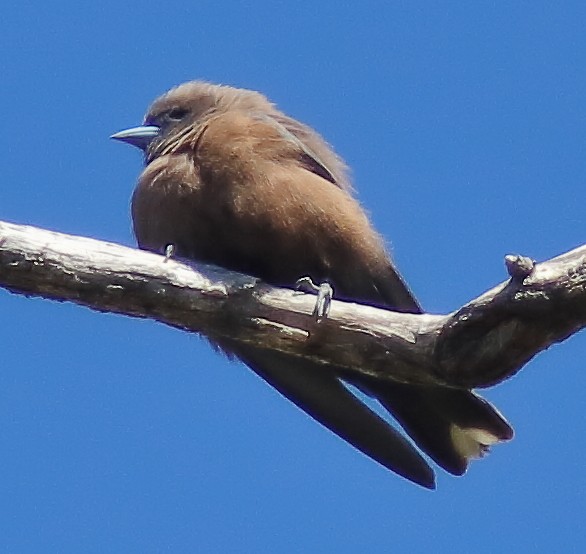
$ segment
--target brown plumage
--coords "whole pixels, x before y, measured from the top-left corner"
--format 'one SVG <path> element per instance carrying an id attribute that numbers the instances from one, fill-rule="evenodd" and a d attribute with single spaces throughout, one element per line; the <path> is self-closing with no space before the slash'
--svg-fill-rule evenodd
<path id="1" fill-rule="evenodd" d="M 144 149 L 146 165 L 132 199 L 132 218 L 139 247 L 160 252 L 171 243 L 179 256 L 207 262 L 260 277 L 275 285 L 292 286 L 300 277 L 309 276 L 316 282 L 329 281 L 334 287 L 335 297 L 417 314 L 421 309 L 392 263 L 379 236 L 351 192 L 344 163 L 316 132 L 282 113 L 262 95 L 256 92 L 194 81 L 178 86 L 154 102 L 147 114 L 143 126 L 118 133 L 114 137 Z M 335 367 L 327 369 L 277 353 L 225 341 L 219 346 L 241 358 L 248 366 L 307 413 L 384 466 L 423 486 L 434 488 L 434 472 L 409 441 L 350 393 L 340 380 Z M 491 405 L 470 391 L 431 387 L 415 387 L 362 378 L 352 383 L 373 396 L 393 415 L 420 448 L 448 472 L 458 475 L 465 472 L 469 458 L 481 456 L 491 443 L 512 438 L 512 429 Z"/>

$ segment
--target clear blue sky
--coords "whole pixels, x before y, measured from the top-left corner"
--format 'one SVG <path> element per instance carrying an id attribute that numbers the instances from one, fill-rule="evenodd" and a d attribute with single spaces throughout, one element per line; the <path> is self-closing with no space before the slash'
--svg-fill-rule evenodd
<path id="1" fill-rule="evenodd" d="M 0 103 L 2 107 L 0 219 L 132 245 L 128 200 L 141 165 L 139 152 L 108 140 L 110 133 L 138 123 L 151 100 L 171 86 L 195 77 L 262 90 L 286 112 L 318 128 L 350 164 L 361 200 L 391 246 L 400 268 L 429 312 L 448 312 L 506 278 L 502 256 L 518 252 L 542 260 L 584 243 L 586 159 L 586 8 L 584 2 L 354 2 L 274 1 L 102 2 L 16 2 L 3 5 L 0 21 Z M 516 428 L 516 438 L 473 466 L 465 477 L 455 478 L 439 472 L 437 492 L 427 492 L 382 469 L 306 417 L 246 369 L 213 353 L 203 340 L 153 322 L 95 313 L 73 305 L 19 297 L 0 289 L 0 552 L 100 553 L 105 552 L 576 552 L 585 550 L 586 479 L 584 398 L 586 337 L 581 334 L 537 357 L 516 377 L 487 393 Z"/>

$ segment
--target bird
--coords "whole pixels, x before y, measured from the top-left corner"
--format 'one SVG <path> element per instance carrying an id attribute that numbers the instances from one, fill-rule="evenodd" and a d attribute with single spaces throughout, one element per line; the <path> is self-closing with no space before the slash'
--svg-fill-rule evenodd
<path id="1" fill-rule="evenodd" d="M 143 150 L 145 165 L 132 196 L 131 210 L 134 233 L 140 248 L 161 253 L 171 246 L 174 255 L 258 277 L 275 286 L 291 287 L 302 277 L 332 285 L 335 298 L 405 313 L 421 314 L 423 310 L 390 257 L 383 238 L 377 233 L 356 197 L 345 163 L 313 128 L 285 114 L 261 92 L 200 81 L 189 81 L 171 89 L 151 103 L 142 124 L 116 133 L 110 137 Z M 240 359 L 266 382 L 325 427 L 386 468 L 424 488 L 435 489 L 435 473 L 425 455 L 453 476 L 465 474 L 471 459 L 484 456 L 492 444 L 512 439 L 514 430 L 494 406 L 471 390 L 436 386 L 418 386 L 367 377 L 343 375 L 340 369 L 222 338 L 219 348 Z M 403 429 L 403 433 L 369 407 L 348 385 L 355 387 L 381 405 Z"/>

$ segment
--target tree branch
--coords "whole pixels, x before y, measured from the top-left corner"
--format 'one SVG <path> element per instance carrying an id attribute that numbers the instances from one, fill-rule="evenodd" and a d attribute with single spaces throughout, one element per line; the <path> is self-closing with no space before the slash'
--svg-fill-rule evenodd
<path id="1" fill-rule="evenodd" d="M 328 318 L 318 323 L 312 315 L 316 296 L 268 286 L 255 278 L 215 267 L 164 258 L 159 255 L 96 240 L 57 233 L 31 227 L 0 222 L 0 285 L 14 293 L 73 302 L 100 311 L 154 319 L 177 328 L 204 334 L 213 340 L 222 337 L 336 365 L 345 371 L 416 384 L 444 384 L 468 388 L 490 386 L 513 375 L 537 353 L 568 337 L 586 325 L 586 245 L 536 266 L 527 258 L 508 256 L 506 260 L 511 279 L 480 296 L 450 315 L 404 314 L 333 300 Z"/>

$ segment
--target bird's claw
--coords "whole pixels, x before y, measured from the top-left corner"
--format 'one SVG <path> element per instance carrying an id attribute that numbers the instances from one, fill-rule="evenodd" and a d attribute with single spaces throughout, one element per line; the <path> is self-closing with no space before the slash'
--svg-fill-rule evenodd
<path id="1" fill-rule="evenodd" d="M 310 293 L 317 293 L 317 298 L 313 313 L 314 316 L 317 321 L 328 317 L 331 306 L 331 301 L 333 297 L 333 287 L 326 281 L 316 285 L 308 275 L 297 280 L 295 284 L 295 289 Z"/>
<path id="2" fill-rule="evenodd" d="M 176 248 L 174 244 L 167 244 L 164 249 L 164 263 L 166 262 L 174 256 L 176 252 Z"/>

